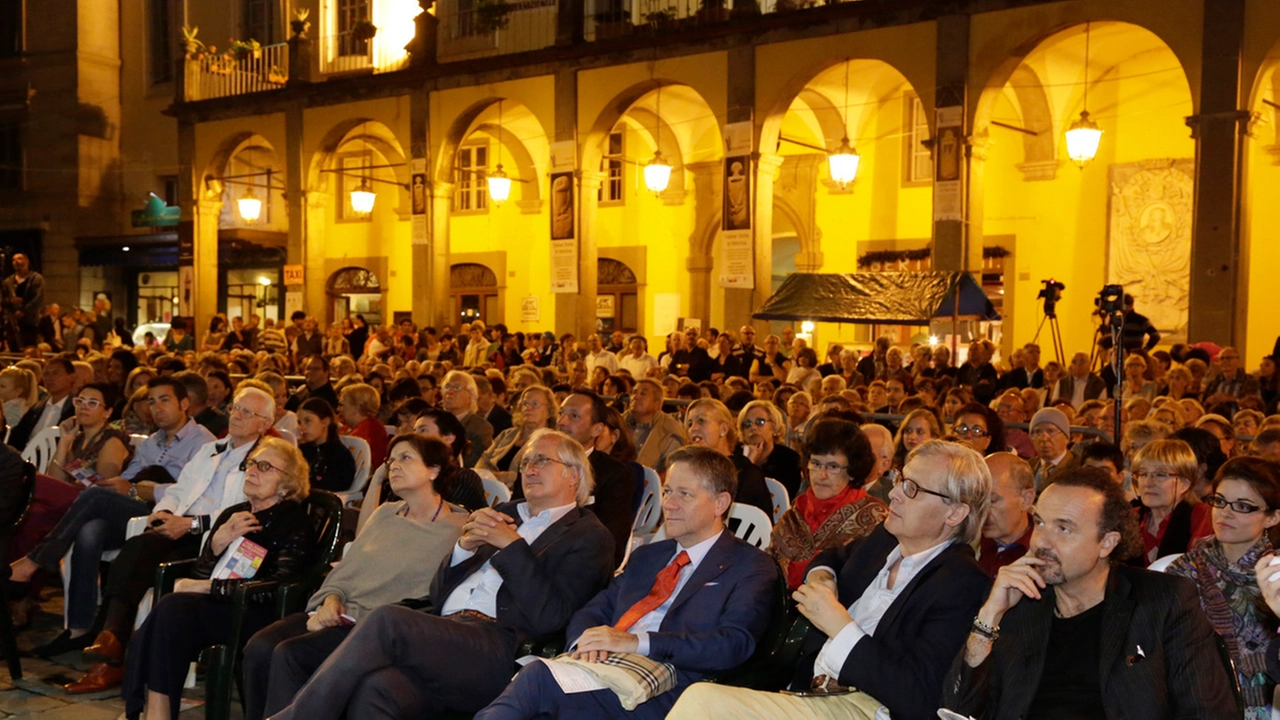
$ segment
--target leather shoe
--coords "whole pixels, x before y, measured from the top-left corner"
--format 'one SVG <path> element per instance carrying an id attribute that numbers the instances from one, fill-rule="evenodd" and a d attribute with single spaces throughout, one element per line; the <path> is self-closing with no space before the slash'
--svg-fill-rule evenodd
<path id="1" fill-rule="evenodd" d="M 88 659 L 100 662 L 120 664 L 124 657 L 124 647 L 110 630 L 104 630 L 97 635 L 92 645 L 84 648 L 84 654 Z"/>
<path id="2" fill-rule="evenodd" d="M 82 650 L 94 639 L 87 634 L 72 638 L 70 630 L 64 630 L 61 634 L 47 643 L 32 649 L 31 654 L 37 657 L 47 659 L 65 653 L 78 650 Z"/>
<path id="3" fill-rule="evenodd" d="M 110 665 L 106 663 L 95 663 L 80 679 L 63 687 L 68 694 L 84 694 L 101 692 L 117 687 L 122 683 L 125 671 L 123 666 Z"/>

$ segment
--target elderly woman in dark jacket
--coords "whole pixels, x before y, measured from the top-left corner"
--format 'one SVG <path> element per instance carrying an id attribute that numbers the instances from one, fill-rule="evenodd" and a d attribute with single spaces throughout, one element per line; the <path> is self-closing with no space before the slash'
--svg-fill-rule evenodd
<path id="1" fill-rule="evenodd" d="M 127 654 L 123 692 L 127 718 L 136 719 L 145 707 L 148 720 L 163 720 L 177 717 L 182 687 L 189 665 L 204 647 L 224 642 L 231 630 L 233 606 L 231 600 L 238 586 L 249 579 L 238 577 L 211 579 L 223 554 L 236 551 L 236 540 L 243 538 L 242 549 L 252 543 L 267 551 L 253 579 L 288 581 L 297 579 L 314 556 L 317 541 L 304 501 L 309 492 L 309 468 L 299 449 L 279 438 L 263 438 L 247 461 L 243 490 L 248 502 L 228 507 L 217 519 L 201 553 L 191 579 L 179 580 L 172 594 L 163 597 L 136 635 Z M 243 629 L 247 637 L 273 621 L 273 607 L 266 603 L 249 608 Z"/>

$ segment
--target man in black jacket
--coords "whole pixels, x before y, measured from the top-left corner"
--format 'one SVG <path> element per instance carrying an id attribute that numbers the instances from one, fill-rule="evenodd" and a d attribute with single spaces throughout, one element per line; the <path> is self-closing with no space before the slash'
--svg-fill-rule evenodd
<path id="1" fill-rule="evenodd" d="M 1242 717 L 1229 673 L 1218 653 L 1214 631 L 1202 611 L 1196 586 L 1186 579 L 1117 564 L 1142 549 L 1136 521 L 1120 489 L 1107 472 L 1087 466 L 1065 474 L 1041 494 L 1034 510 L 1035 530 L 1028 555 L 1000 569 L 990 595 L 975 618 L 963 651 L 958 655 L 944 685 L 944 706 L 965 715 L 1001 720 L 1029 717 L 1150 718 L 1192 717 L 1207 720 Z"/>
<path id="2" fill-rule="evenodd" d="M 305 384 L 292 394 L 286 404 L 286 410 L 295 411 L 301 404 L 312 397 L 318 397 L 323 399 L 336 409 L 338 405 L 338 396 L 330 382 L 329 367 L 321 355 L 313 355 L 302 362 L 300 366 L 304 374 Z"/>
<path id="3" fill-rule="evenodd" d="M 48 360 L 44 368 L 41 383 L 48 394 L 46 398 L 32 406 L 12 428 L 8 438 L 8 445 L 20 451 L 24 450 L 29 441 L 46 428 L 53 427 L 73 416 L 75 412 L 72 397 L 76 389 L 75 367 L 67 356 L 58 356 Z"/>
<path id="4" fill-rule="evenodd" d="M 572 615 L 607 584 L 613 570 L 612 538 L 595 516 L 580 509 L 592 492 L 592 477 L 581 445 L 561 433 L 545 429 L 535 432 L 522 462 L 522 485 L 527 499 L 473 512 L 450 556 L 446 557 L 433 579 L 429 613 L 394 604 L 376 609 L 362 621 L 320 667 L 287 707 L 271 716 L 277 720 L 347 718 L 417 718 L 449 710 L 472 713 L 487 705 L 503 691 L 513 674 L 516 648 L 526 640 L 554 635 L 564 629 Z"/>
<path id="5" fill-rule="evenodd" d="M 872 718 L 884 707 L 895 720 L 926 720 L 935 717 L 946 669 L 963 644 L 968 626 L 991 584 L 974 559 L 970 544 L 978 537 L 992 491 L 991 475 L 981 456 L 970 448 L 942 441 L 930 441 L 916 448 L 903 469 L 903 480 L 890 493 L 890 516 L 867 537 L 818 556 L 812 563 L 805 583 L 794 593 L 798 609 L 811 623 L 791 687 L 811 695 L 799 697 L 700 683 L 689 687 L 668 716 L 668 720 L 813 717 Z"/>

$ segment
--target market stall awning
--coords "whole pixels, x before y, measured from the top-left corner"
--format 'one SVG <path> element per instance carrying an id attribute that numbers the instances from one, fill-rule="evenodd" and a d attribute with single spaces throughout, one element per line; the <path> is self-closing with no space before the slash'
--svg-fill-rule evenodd
<path id="1" fill-rule="evenodd" d="M 960 319 L 997 320 L 1001 318 L 978 283 L 967 272 L 930 272 L 890 273 L 874 272 L 847 274 L 796 273 L 789 276 L 769 299 L 753 315 L 755 319 L 870 324 L 927 325 L 932 321 L 952 318 L 958 291 Z"/>

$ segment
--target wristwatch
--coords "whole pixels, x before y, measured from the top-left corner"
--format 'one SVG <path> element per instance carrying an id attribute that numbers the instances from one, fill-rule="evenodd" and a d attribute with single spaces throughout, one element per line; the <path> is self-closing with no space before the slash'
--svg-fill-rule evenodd
<path id="1" fill-rule="evenodd" d="M 194 535 L 199 533 L 201 529 L 201 524 L 198 516 L 192 518 L 190 533 Z"/>
<path id="2" fill-rule="evenodd" d="M 137 487 L 136 483 L 130 483 L 128 493 L 128 497 L 134 500 L 138 500 L 138 494 Z"/>

